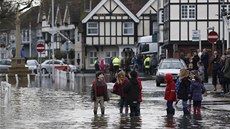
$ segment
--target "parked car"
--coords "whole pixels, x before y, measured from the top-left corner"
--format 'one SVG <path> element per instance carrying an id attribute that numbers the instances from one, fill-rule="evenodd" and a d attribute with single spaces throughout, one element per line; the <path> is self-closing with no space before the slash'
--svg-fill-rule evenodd
<path id="1" fill-rule="evenodd" d="M 76 66 L 72 65 L 68 65 L 66 64 L 61 60 L 54 60 L 54 64 L 52 60 L 45 60 L 41 65 L 41 71 L 43 74 L 48 73 L 52 73 L 52 71 L 53 67 L 59 69 L 66 70 L 68 69 L 72 72 L 76 72 Z"/>
<path id="2" fill-rule="evenodd" d="M 38 68 L 39 66 L 39 62 L 38 64 L 37 60 L 27 60 L 25 66 L 25 67 L 29 67 L 27 68 L 32 71 L 32 73 L 38 74 L 37 73 Z"/>
<path id="3" fill-rule="evenodd" d="M 187 67 L 185 63 L 182 59 L 170 58 L 166 58 L 168 59 L 162 59 L 160 63 L 159 62 L 156 74 L 156 86 L 160 86 L 161 83 L 164 83 L 164 78 L 165 74 L 169 73 L 169 75 L 170 73 L 173 77 L 175 81 L 177 79 L 179 75 L 180 69 L 185 68 L 183 69 L 187 69 Z"/>
<path id="4" fill-rule="evenodd" d="M 3 73 L 8 71 L 9 69 L 10 66 L 11 68 L 11 64 L 12 60 L 10 59 L 3 59 L 1 60 L 0 61 L 0 73 Z"/>

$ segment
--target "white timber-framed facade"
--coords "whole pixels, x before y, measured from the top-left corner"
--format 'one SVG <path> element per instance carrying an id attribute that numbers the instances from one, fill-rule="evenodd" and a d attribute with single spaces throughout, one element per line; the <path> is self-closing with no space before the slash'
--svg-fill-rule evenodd
<path id="1" fill-rule="evenodd" d="M 163 36 L 163 40 L 158 41 L 162 42 L 164 47 L 167 51 L 167 57 L 178 57 L 180 52 L 187 53 L 191 53 L 199 48 L 199 41 L 192 41 L 193 35 L 192 35 L 194 30 L 200 30 L 201 49 L 206 48 L 210 50 L 217 50 L 221 54 L 225 48 L 229 45 L 229 36 L 227 26 L 223 21 L 222 16 L 221 18 L 222 6 L 223 2 L 220 0 L 158 0 L 159 9 L 159 21 L 160 35 Z M 209 43 L 207 39 L 208 33 L 213 30 L 219 34 L 219 40 L 213 45 Z M 224 2 L 227 6 L 227 11 L 229 11 L 228 7 L 230 3 L 228 0 L 224 0 Z"/>
<path id="2" fill-rule="evenodd" d="M 85 47 L 85 54 L 86 58 L 85 63 L 87 69 L 94 69 L 93 61 L 96 57 L 105 59 L 105 63 L 108 64 L 110 63 L 110 58 L 116 56 L 121 59 L 128 58 L 126 52 L 130 50 L 133 56 L 136 52 L 136 44 L 139 38 L 140 37 L 153 34 L 158 33 L 157 16 L 157 0 L 142 0 L 138 1 L 143 3 L 141 6 L 131 0 L 126 0 L 122 1 L 118 0 L 103 0 L 97 4 L 97 5 L 82 21 L 84 29 L 83 38 L 83 43 Z M 138 10 L 132 10 L 137 6 L 139 6 Z M 131 8 L 125 5 L 132 5 Z"/>

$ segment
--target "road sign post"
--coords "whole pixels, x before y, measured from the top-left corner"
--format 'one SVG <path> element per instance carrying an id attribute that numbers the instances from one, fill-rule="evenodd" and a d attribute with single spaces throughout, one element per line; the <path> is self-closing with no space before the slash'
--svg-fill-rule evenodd
<path id="1" fill-rule="evenodd" d="M 39 59 L 38 57 L 39 60 L 40 68 L 39 72 L 40 74 L 39 83 L 40 88 L 41 86 L 41 58 L 40 60 L 41 56 L 41 51 L 42 53 L 45 49 L 45 46 L 42 44 L 37 44 L 36 49 L 39 54 Z"/>

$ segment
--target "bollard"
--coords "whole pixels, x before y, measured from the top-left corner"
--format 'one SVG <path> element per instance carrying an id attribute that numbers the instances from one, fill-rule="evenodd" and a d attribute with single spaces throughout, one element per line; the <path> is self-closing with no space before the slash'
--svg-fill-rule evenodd
<path id="1" fill-rule="evenodd" d="M 6 82 L 9 82 L 8 74 L 6 74 Z"/>
<path id="2" fill-rule="evenodd" d="M 16 85 L 18 85 L 19 81 L 18 79 L 18 75 L 16 74 L 15 73 Z"/>
<path id="3" fill-rule="evenodd" d="M 30 76 L 31 75 L 27 74 L 28 83 L 28 87 L 30 84 Z"/>

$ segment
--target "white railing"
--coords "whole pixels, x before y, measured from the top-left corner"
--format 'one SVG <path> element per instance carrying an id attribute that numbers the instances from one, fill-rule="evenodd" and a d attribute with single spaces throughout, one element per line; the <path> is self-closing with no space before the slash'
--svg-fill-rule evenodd
<path id="1" fill-rule="evenodd" d="M 2 81 L 0 85 L 1 88 L 0 89 L 1 89 L 0 94 L 1 102 L 1 106 L 5 106 L 10 102 L 11 98 L 11 84 L 7 83 L 9 82 Z"/>
<path id="2" fill-rule="evenodd" d="M 63 84 L 67 84 L 65 83 L 69 82 L 71 83 L 74 82 L 75 76 L 74 72 L 68 72 L 61 70 L 55 69 L 55 76 L 56 74 L 55 79 L 55 83 L 57 84 L 61 84 L 59 85 Z"/>

